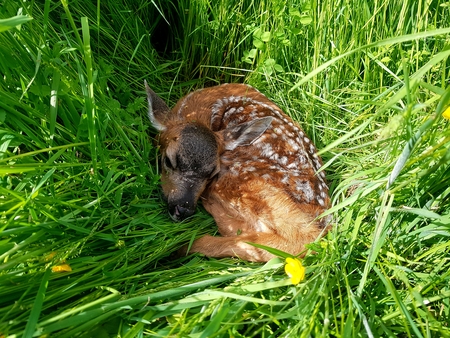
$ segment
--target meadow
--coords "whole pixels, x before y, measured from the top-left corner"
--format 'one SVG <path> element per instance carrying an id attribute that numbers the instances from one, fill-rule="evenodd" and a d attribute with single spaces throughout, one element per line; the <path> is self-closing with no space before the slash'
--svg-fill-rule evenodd
<path id="1" fill-rule="evenodd" d="M 184 0 L 0 1 L 0 337 L 450 337 L 450 124 L 450 52 L 450 3 L 443 0 L 309 0 Z M 295 286 L 284 272 L 284 258 L 277 258 L 265 264 L 249 263 L 236 258 L 216 259 L 195 255 L 180 258 L 173 254 L 183 245 L 205 234 L 217 234 L 213 218 L 200 207 L 195 216 L 182 223 L 172 223 L 162 199 L 159 183 L 158 149 L 147 116 L 144 80 L 171 105 L 192 90 L 227 82 L 248 83 L 263 92 L 301 125 L 320 150 L 331 190 L 333 231 L 311 245 L 303 261 L 307 277 Z"/>

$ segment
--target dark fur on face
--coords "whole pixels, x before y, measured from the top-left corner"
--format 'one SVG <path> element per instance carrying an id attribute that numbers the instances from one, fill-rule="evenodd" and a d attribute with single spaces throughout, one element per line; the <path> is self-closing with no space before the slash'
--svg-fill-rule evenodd
<path id="1" fill-rule="evenodd" d="M 169 212 L 173 219 L 179 221 L 184 219 L 194 213 L 198 199 L 205 188 L 210 178 L 217 172 L 219 160 L 218 153 L 218 145 L 214 133 L 203 125 L 195 123 L 190 123 L 183 127 L 179 132 L 179 137 L 166 137 L 163 133 L 162 138 L 170 141 L 164 146 L 162 183 L 163 191 L 168 202 Z"/>
<path id="2" fill-rule="evenodd" d="M 189 124 L 181 131 L 180 140 L 179 139 L 180 145 L 178 149 L 177 159 L 179 162 L 178 166 L 182 172 L 191 172 L 200 177 L 209 177 L 216 168 L 217 160 L 218 146 L 214 134 L 204 126 L 196 124 Z"/>

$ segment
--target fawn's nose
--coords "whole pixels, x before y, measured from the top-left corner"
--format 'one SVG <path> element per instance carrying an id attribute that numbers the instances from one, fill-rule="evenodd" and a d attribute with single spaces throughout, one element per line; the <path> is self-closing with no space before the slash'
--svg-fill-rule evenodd
<path id="1" fill-rule="evenodd" d="M 170 210 L 170 214 L 173 220 L 177 221 L 181 221 L 190 216 L 194 213 L 194 210 L 178 205 L 173 206 L 173 210 Z"/>

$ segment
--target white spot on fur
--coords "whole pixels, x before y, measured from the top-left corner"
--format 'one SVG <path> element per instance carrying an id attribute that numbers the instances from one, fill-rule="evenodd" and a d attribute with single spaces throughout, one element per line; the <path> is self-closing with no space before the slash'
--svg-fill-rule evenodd
<path id="1" fill-rule="evenodd" d="M 297 191 L 302 192 L 307 202 L 310 202 L 314 197 L 314 192 L 309 181 L 297 181 L 296 183 L 296 187 Z"/>
<path id="2" fill-rule="evenodd" d="M 260 143 L 261 145 L 261 156 L 269 158 L 274 155 L 274 151 L 272 147 L 271 143 L 265 142 L 267 143 Z"/>
<path id="3" fill-rule="evenodd" d="M 299 155 L 298 158 L 298 162 L 301 164 L 305 164 L 307 161 L 306 157 L 303 155 Z"/>
<path id="4" fill-rule="evenodd" d="M 275 161 L 278 161 L 279 155 L 279 154 L 275 152 L 268 158 Z"/>
<path id="5" fill-rule="evenodd" d="M 256 170 L 256 168 L 252 166 L 250 166 L 246 167 L 248 166 L 244 167 L 243 172 L 252 172 Z"/>
<path id="6" fill-rule="evenodd" d="M 239 169 L 238 171 L 235 167 L 231 167 L 229 171 L 233 176 L 238 176 L 240 174 Z"/>
<path id="7" fill-rule="evenodd" d="M 288 164 L 286 168 L 289 169 L 293 169 L 297 168 L 298 164 L 299 163 L 293 162 L 289 164 Z"/>
<path id="8" fill-rule="evenodd" d="M 291 147 L 294 152 L 298 151 L 299 150 L 299 146 L 297 142 L 294 141 L 296 140 L 288 139 L 287 141 L 288 143 Z"/>
<path id="9" fill-rule="evenodd" d="M 266 173 L 267 174 L 262 175 L 261 177 L 266 180 L 270 180 L 271 179 L 271 175 L 270 175 Z"/>
<path id="10" fill-rule="evenodd" d="M 258 220 L 255 225 L 255 230 L 258 232 L 269 232 L 270 230 L 270 228 L 260 220 Z"/>
<path id="11" fill-rule="evenodd" d="M 230 108 L 228 111 L 227 109 L 226 115 L 231 115 L 237 110 L 235 109 L 237 108 L 234 107 Z"/>
<path id="12" fill-rule="evenodd" d="M 321 180 L 318 184 L 318 187 L 321 192 L 324 191 L 324 184 Z"/>
<path id="13" fill-rule="evenodd" d="M 233 108 L 228 109 L 223 115 L 222 119 L 230 119 L 231 115 L 232 115 L 236 112 L 236 108 L 232 107 Z M 234 118 L 229 122 L 228 126 L 232 126 L 238 124 L 239 119 Z"/>
<path id="14" fill-rule="evenodd" d="M 319 170 L 321 166 L 320 161 L 319 163 L 318 159 L 314 159 L 313 162 L 314 162 L 314 166 L 316 170 Z"/>

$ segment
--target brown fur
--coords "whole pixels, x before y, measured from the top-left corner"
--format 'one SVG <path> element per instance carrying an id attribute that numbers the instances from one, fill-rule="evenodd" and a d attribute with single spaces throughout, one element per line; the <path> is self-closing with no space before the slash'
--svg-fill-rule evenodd
<path id="1" fill-rule="evenodd" d="M 193 213 L 196 202 L 200 198 L 205 208 L 214 218 L 222 237 L 204 236 L 193 243 L 189 252 L 199 252 L 211 257 L 235 256 L 246 260 L 265 262 L 274 256 L 247 243 L 255 243 L 275 248 L 297 256 L 305 250 L 305 245 L 327 231 L 326 219 L 315 220 L 329 205 L 328 189 L 323 172 L 318 173 L 321 163 L 315 148 L 300 128 L 272 102 L 252 87 L 239 84 L 227 84 L 193 92 L 180 100 L 171 112 L 147 86 L 150 107 L 149 116 L 155 127 L 161 131 L 160 140 L 162 155 L 165 165 L 162 174 L 163 191 L 168 200 L 171 216 L 178 221 Z"/>

